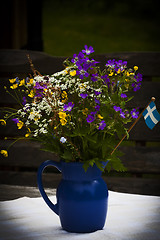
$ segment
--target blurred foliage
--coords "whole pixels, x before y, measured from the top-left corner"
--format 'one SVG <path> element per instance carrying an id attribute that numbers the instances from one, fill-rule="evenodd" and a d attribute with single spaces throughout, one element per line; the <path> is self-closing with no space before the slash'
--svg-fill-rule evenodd
<path id="1" fill-rule="evenodd" d="M 78 0 L 43 0 L 43 29 L 44 51 L 52 55 L 59 56 L 70 56 L 79 51 L 83 48 L 84 44 L 91 45 L 94 47 L 96 54 L 111 52 L 132 51 L 160 51 L 159 36 L 160 38 L 158 0 L 140 0 L 128 1 L 126 0 L 116 1 L 100 0 L 97 1 L 93 0 L 84 0 L 86 1 Z"/>

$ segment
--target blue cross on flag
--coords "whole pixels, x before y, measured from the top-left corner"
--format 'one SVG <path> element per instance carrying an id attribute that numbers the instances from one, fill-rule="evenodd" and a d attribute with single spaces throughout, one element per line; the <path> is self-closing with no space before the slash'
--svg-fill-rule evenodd
<path id="1" fill-rule="evenodd" d="M 160 120 L 160 115 L 157 110 L 156 107 L 155 103 L 152 101 L 147 107 L 142 114 L 144 117 L 145 121 L 147 125 L 150 129 L 154 129 L 153 128 Z"/>

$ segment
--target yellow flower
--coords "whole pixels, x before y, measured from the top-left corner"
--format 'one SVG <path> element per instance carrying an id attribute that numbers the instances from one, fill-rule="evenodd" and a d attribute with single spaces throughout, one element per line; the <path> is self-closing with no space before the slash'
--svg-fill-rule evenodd
<path id="1" fill-rule="evenodd" d="M 27 128 L 28 131 L 25 135 L 26 138 L 29 137 L 29 136 L 31 132 L 30 128 Z"/>
<path id="2" fill-rule="evenodd" d="M 126 76 L 129 76 L 131 74 L 127 71 L 125 72 Z"/>
<path id="3" fill-rule="evenodd" d="M 32 89 L 28 95 L 29 97 L 33 98 L 34 96 L 34 91 Z"/>
<path id="4" fill-rule="evenodd" d="M 65 69 L 65 73 L 68 74 L 68 71 L 69 67 L 66 67 Z"/>
<path id="5" fill-rule="evenodd" d="M 99 114 L 96 116 L 100 119 L 103 119 L 103 117 Z"/>
<path id="6" fill-rule="evenodd" d="M 66 117 L 66 113 L 64 112 L 59 112 L 58 115 L 59 113 L 59 118 L 65 119 Z"/>
<path id="7" fill-rule="evenodd" d="M 129 79 L 125 79 L 126 83 L 127 82 L 131 81 Z"/>
<path id="8" fill-rule="evenodd" d="M 9 87 L 12 89 L 16 89 L 18 86 L 18 84 L 13 84 L 13 85 Z"/>
<path id="9" fill-rule="evenodd" d="M 28 79 L 27 81 L 27 85 L 32 85 L 33 83 L 33 79 Z"/>
<path id="10" fill-rule="evenodd" d="M 28 138 L 30 134 L 28 132 L 27 134 L 26 132 L 25 137 Z"/>
<path id="11" fill-rule="evenodd" d="M 6 121 L 4 119 L 0 119 L 1 125 L 7 126 L 6 125 Z"/>
<path id="12" fill-rule="evenodd" d="M 64 118 L 61 118 L 60 121 L 62 126 L 64 126 L 67 122 L 68 121 Z"/>
<path id="13" fill-rule="evenodd" d="M 114 72 L 112 71 L 111 70 L 109 76 L 113 76 Z"/>
<path id="14" fill-rule="evenodd" d="M 83 115 L 87 116 L 88 112 L 88 108 L 86 108 L 82 110 Z"/>
<path id="15" fill-rule="evenodd" d="M 73 76 L 77 75 L 76 74 L 76 70 L 72 70 L 71 72 L 70 70 L 70 75 Z"/>
<path id="16" fill-rule="evenodd" d="M 9 79 L 10 83 L 14 83 L 16 80 L 16 78 L 12 79 Z"/>
<path id="17" fill-rule="evenodd" d="M 121 69 L 119 68 L 117 72 L 117 74 L 121 73 Z"/>
<path id="18" fill-rule="evenodd" d="M 8 152 L 5 150 L 1 150 L 0 152 L 4 157 L 8 157 Z"/>
<path id="19" fill-rule="evenodd" d="M 138 66 L 134 66 L 134 70 L 137 71 L 138 70 Z"/>
<path id="20" fill-rule="evenodd" d="M 18 129 L 21 129 L 23 127 L 24 123 L 21 121 L 20 120 L 17 124 Z"/>
<path id="21" fill-rule="evenodd" d="M 62 98 L 67 98 L 67 93 L 68 92 L 64 91 L 62 93 Z"/>
<path id="22" fill-rule="evenodd" d="M 22 81 L 21 79 L 19 86 L 21 86 L 25 85 L 25 79 L 23 79 Z"/>

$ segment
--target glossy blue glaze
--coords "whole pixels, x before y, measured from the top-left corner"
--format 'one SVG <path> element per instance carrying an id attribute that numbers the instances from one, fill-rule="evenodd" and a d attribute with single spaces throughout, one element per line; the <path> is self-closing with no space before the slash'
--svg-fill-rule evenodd
<path id="1" fill-rule="evenodd" d="M 61 224 L 63 229 L 70 232 L 82 232 L 80 233 L 91 232 L 103 229 L 105 222 L 107 212 L 108 198 L 108 191 L 106 183 L 103 180 L 101 176 L 101 172 L 96 165 L 88 168 L 87 172 L 84 171 L 82 163 L 73 163 L 57 162 L 48 160 L 40 165 L 38 172 L 38 185 L 42 196 L 48 205 L 60 218 Z M 46 194 L 43 188 L 42 181 L 42 174 L 45 167 L 53 166 L 62 172 L 62 179 L 57 189 L 57 204 L 54 205 L 49 199 Z"/>

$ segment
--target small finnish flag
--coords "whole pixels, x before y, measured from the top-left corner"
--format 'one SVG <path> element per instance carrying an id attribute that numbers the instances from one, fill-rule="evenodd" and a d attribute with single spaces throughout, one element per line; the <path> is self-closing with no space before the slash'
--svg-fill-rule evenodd
<path id="1" fill-rule="evenodd" d="M 157 110 L 156 107 L 155 103 L 152 101 L 147 107 L 142 114 L 144 117 L 145 121 L 147 125 L 150 129 L 154 129 L 153 128 L 160 120 L 160 115 Z"/>

